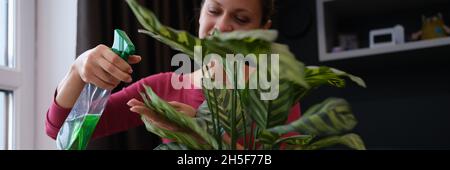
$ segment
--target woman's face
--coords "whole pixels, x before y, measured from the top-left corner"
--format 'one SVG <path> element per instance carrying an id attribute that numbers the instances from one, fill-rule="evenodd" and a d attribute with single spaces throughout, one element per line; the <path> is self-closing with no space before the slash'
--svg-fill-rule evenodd
<path id="1" fill-rule="evenodd" d="M 271 27 L 271 21 L 267 22 L 265 25 L 261 25 L 262 16 L 263 16 L 261 3 L 260 0 L 205 0 L 202 8 L 200 17 L 199 22 L 200 26 L 199 31 L 199 37 L 204 38 L 211 35 L 212 31 L 216 28 L 222 32 L 229 32 L 237 30 L 267 29 Z"/>

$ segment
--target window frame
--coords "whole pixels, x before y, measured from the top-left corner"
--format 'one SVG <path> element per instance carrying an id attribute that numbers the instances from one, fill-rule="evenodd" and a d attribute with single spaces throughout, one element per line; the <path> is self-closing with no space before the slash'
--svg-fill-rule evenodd
<path id="1" fill-rule="evenodd" d="M 1 127 L 7 129 L 6 135 L 7 133 L 6 149 L 10 150 L 19 149 L 34 149 L 35 109 L 35 93 L 33 89 L 35 88 L 35 60 L 36 56 L 35 51 L 35 39 L 36 31 L 35 20 L 36 0 L 9 0 L 8 5 L 12 5 L 12 15 L 14 19 L 10 21 L 8 27 L 12 28 L 13 34 L 12 33 L 13 44 L 9 44 L 8 40 L 8 46 L 13 45 L 12 51 L 12 55 L 14 55 L 14 67 L 6 67 L 0 66 L 0 79 L 5 81 L 0 81 L 0 89 L 3 90 L 12 92 L 12 105 L 11 112 L 7 114 L 7 123 L 6 127 Z"/>

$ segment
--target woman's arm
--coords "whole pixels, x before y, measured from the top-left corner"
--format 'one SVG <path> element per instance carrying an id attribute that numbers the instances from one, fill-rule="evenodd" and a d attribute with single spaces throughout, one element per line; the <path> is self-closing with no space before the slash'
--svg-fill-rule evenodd
<path id="1" fill-rule="evenodd" d="M 110 90 L 116 87 L 121 81 L 130 82 L 132 81 L 130 75 L 132 72 L 130 64 L 135 64 L 140 62 L 141 58 L 140 56 L 129 56 L 129 63 L 127 63 L 118 56 L 108 47 L 103 45 L 100 45 L 95 48 L 85 52 L 77 58 L 63 80 L 59 84 L 55 93 L 54 100 L 47 113 L 46 128 L 47 134 L 53 138 L 55 138 L 64 121 L 78 98 L 86 83 L 91 83 L 101 88 Z M 122 106 L 126 106 L 125 102 Z"/>
<path id="2" fill-rule="evenodd" d="M 158 95 L 165 97 L 169 94 L 167 86 L 170 81 L 172 73 L 162 73 L 147 77 L 139 81 L 134 83 L 118 92 L 111 95 L 107 102 L 106 107 L 93 135 L 93 138 L 97 138 L 109 135 L 136 127 L 143 124 L 142 120 L 138 114 L 132 112 L 127 104 L 132 99 L 141 99 L 140 92 L 144 91 L 142 84 L 152 87 Z M 50 107 L 47 114 L 46 129 L 47 133 L 50 137 L 55 138 L 71 109 L 67 109 L 62 107 L 54 100 L 53 104 Z M 182 107 L 180 103 L 176 102 L 170 102 L 176 107 Z"/>
<path id="3" fill-rule="evenodd" d="M 96 129 L 92 137 L 92 138 L 96 138 L 110 135 L 117 132 L 124 131 L 131 128 L 142 124 L 142 122 L 138 116 L 130 111 L 128 106 L 125 103 L 131 99 L 139 96 L 138 91 L 138 86 L 140 86 L 143 80 L 141 80 L 120 91 L 113 94 L 109 97 L 101 118 L 97 125 Z M 47 113 L 46 125 L 46 129 L 47 135 L 55 139 L 56 139 L 58 133 L 64 122 L 71 110 L 71 108 L 66 108 L 59 105 L 56 100 L 56 96 L 64 96 L 61 94 L 57 94 L 56 90 L 54 100 Z M 78 100 L 75 97 L 74 100 Z"/>

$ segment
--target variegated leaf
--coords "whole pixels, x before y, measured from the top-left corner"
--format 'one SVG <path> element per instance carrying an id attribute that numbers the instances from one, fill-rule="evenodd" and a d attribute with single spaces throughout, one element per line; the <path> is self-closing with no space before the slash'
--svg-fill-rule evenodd
<path id="1" fill-rule="evenodd" d="M 351 110 L 349 105 L 344 99 L 331 98 L 326 100 L 322 103 L 314 106 L 309 109 L 301 118 L 287 125 L 278 126 L 268 130 L 271 132 L 279 134 L 285 134 L 289 132 L 298 132 L 301 134 L 313 135 L 318 136 L 324 136 L 337 135 L 351 130 L 356 126 L 357 122 Z"/>
<path id="2" fill-rule="evenodd" d="M 358 135 L 354 134 L 345 134 L 347 135 L 339 136 L 333 136 L 322 139 L 311 144 L 305 148 L 303 149 L 310 150 L 316 150 L 320 149 L 334 146 L 339 144 L 342 145 L 346 146 L 352 149 L 359 150 L 364 150 L 366 149 L 364 143 L 360 137 Z"/>

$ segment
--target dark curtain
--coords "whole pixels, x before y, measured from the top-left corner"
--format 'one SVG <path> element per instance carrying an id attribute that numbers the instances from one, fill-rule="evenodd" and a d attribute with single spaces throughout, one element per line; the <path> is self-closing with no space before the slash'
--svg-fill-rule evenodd
<path id="1" fill-rule="evenodd" d="M 137 54 L 141 55 L 143 59 L 141 63 L 133 66 L 134 71 L 133 76 L 134 81 L 154 74 L 173 70 L 170 65 L 170 58 L 177 53 L 166 46 L 143 34 L 138 33 L 138 29 L 142 28 L 128 6 L 125 0 L 78 0 L 77 52 L 77 56 L 90 49 L 100 44 L 104 44 L 108 46 L 112 46 L 114 29 L 122 29 L 128 34 L 136 46 Z M 140 0 L 139 2 L 152 9 L 163 23 L 177 29 L 189 30 L 192 34 L 197 35 L 198 25 L 197 19 L 200 9 L 201 0 Z M 131 149 L 152 149 L 160 144 L 160 138 L 157 136 L 145 130 L 145 126 L 140 127 L 92 141 L 88 149 L 112 149 L 116 150 Z M 122 83 L 116 90 L 122 89 L 126 85 Z"/>

